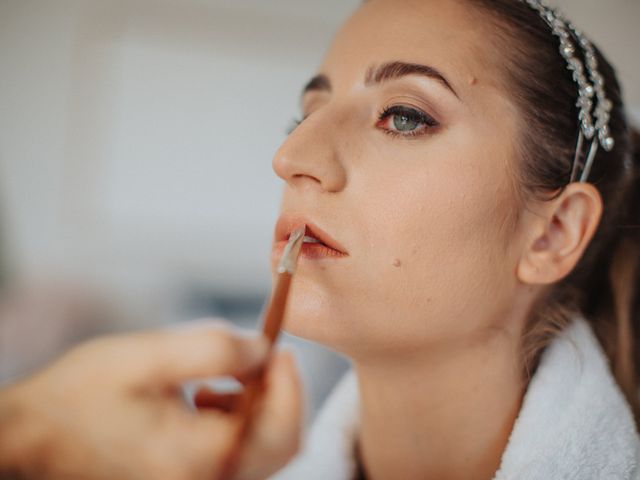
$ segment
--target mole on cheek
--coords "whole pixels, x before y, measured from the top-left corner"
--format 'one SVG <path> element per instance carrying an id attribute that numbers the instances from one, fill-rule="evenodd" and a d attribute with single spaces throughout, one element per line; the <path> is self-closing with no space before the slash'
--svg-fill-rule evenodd
<path id="1" fill-rule="evenodd" d="M 471 77 L 469 80 L 469 85 L 473 85 L 477 84 L 478 80 L 476 77 Z"/>
<path id="2" fill-rule="evenodd" d="M 393 262 L 393 266 L 396 267 L 400 267 L 402 264 L 400 259 L 395 259 Z"/>

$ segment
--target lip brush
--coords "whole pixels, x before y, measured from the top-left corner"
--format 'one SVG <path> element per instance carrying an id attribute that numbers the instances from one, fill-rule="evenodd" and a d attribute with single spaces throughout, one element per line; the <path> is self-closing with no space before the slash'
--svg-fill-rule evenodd
<path id="1" fill-rule="evenodd" d="M 286 307 L 290 284 L 294 273 L 307 226 L 303 225 L 292 231 L 277 268 L 278 273 L 263 323 L 262 332 L 268 339 L 271 351 L 276 343 L 280 331 Z M 242 450 L 243 443 L 250 429 L 252 416 L 262 392 L 266 373 L 266 366 L 259 370 L 247 383 L 239 401 L 238 411 L 239 419 L 233 440 L 218 480 L 231 480 L 237 469 Z"/>

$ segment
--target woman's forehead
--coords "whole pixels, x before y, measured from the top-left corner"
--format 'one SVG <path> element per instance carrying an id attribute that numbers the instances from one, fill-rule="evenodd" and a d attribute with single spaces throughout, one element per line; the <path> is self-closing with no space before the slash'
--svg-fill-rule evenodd
<path id="1" fill-rule="evenodd" d="M 396 61 L 430 66 L 442 72 L 454 88 L 462 97 L 468 87 L 477 83 L 479 79 L 485 84 L 499 85 L 498 71 L 494 67 L 497 56 L 487 22 L 483 24 L 481 14 L 471 10 L 462 0 L 368 0 L 349 18 L 338 32 L 324 59 L 320 70 L 330 76 L 339 74 L 344 80 L 355 81 L 364 77 L 371 66 Z"/>

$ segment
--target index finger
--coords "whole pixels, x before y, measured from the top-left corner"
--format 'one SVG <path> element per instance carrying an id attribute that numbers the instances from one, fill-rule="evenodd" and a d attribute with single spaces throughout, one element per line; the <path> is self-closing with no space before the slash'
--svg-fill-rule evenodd
<path id="1" fill-rule="evenodd" d="M 262 336 L 249 337 L 232 333 L 231 329 L 223 328 L 202 327 L 185 330 L 161 331 L 137 334 L 128 339 L 128 351 L 131 379 L 158 386 L 173 386 L 188 380 L 226 375 L 235 376 L 255 369 L 264 363 L 269 351 L 269 344 L 266 338 Z"/>

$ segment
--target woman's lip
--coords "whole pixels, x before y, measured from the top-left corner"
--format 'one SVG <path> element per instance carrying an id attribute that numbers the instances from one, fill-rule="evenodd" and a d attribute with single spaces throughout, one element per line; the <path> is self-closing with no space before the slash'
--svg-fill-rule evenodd
<path id="1" fill-rule="evenodd" d="M 306 231 L 305 235 L 311 237 L 315 238 L 320 241 L 322 245 L 344 256 L 348 255 L 347 250 L 328 234 L 308 219 L 303 217 L 283 216 L 277 221 L 275 232 L 275 243 L 284 241 L 286 243 L 292 231 L 302 224 L 306 224 Z M 310 248 L 304 246 L 313 244 L 306 243 L 302 245 L 308 252 Z"/>
<path id="2" fill-rule="evenodd" d="M 300 257 L 313 260 L 328 259 L 337 259 L 346 257 L 348 255 L 321 243 L 310 243 L 306 242 L 301 246 Z M 275 261 L 279 260 L 283 253 L 284 249 L 288 242 L 285 239 L 280 241 L 274 242 L 272 253 L 272 260 Z"/>

